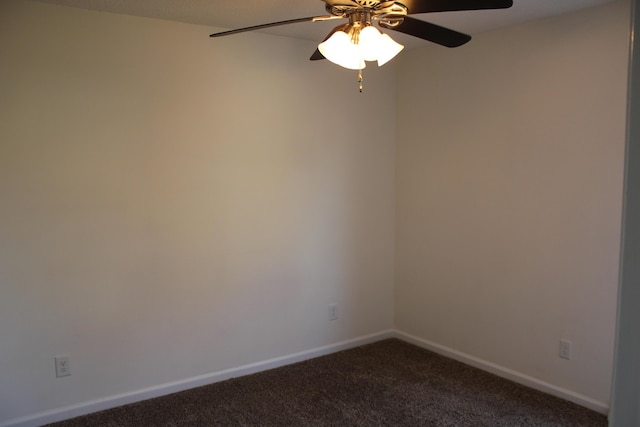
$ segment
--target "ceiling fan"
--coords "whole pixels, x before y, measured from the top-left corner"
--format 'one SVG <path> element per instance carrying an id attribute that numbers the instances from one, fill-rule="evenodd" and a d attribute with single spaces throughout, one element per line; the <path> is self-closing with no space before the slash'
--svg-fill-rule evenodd
<path id="1" fill-rule="evenodd" d="M 397 55 L 404 47 L 372 26 L 375 21 L 379 27 L 417 37 L 449 48 L 461 46 L 471 40 L 471 36 L 414 18 L 408 15 L 435 12 L 458 11 L 509 8 L 513 5 L 513 0 L 407 0 L 391 1 L 369 0 L 322 0 L 329 15 L 293 19 L 258 25 L 211 34 L 210 37 L 218 37 L 283 25 L 305 22 L 314 22 L 348 18 L 348 22 L 335 27 L 319 45 L 315 52 L 311 55 L 310 60 L 318 60 L 327 59 L 345 68 L 358 70 L 358 81 L 362 92 L 362 71 L 366 66 L 366 61 L 377 61 L 380 67 Z"/>

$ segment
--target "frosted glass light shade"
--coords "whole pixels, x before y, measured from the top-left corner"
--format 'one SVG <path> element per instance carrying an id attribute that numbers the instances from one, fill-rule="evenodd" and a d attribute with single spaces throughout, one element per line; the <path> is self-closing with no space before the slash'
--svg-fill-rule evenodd
<path id="1" fill-rule="evenodd" d="M 359 36 L 359 41 L 358 45 L 362 56 L 365 61 L 376 61 L 378 58 L 378 44 L 380 43 L 382 34 L 373 26 L 368 26 L 360 31 Z"/>
<path id="2" fill-rule="evenodd" d="M 386 34 L 381 34 L 378 43 L 378 57 L 377 55 L 378 66 L 381 66 L 388 62 L 392 59 L 399 53 L 403 50 L 404 46 L 394 41 L 391 37 Z"/>
<path id="3" fill-rule="evenodd" d="M 337 31 L 328 39 L 322 43 L 319 44 L 318 48 L 322 55 L 330 61 L 344 68 L 358 70 L 366 67 L 365 60 L 361 57 L 358 46 L 351 42 L 351 38 L 348 34 L 342 31 Z"/>

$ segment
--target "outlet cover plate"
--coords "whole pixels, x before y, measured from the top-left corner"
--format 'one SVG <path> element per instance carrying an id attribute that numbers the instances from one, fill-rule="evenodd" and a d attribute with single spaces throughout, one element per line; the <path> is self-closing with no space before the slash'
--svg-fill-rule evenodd
<path id="1" fill-rule="evenodd" d="M 55 367 L 56 377 L 63 377 L 71 375 L 70 362 L 70 356 L 56 356 L 55 359 Z"/>
<path id="2" fill-rule="evenodd" d="M 560 346 L 559 357 L 563 359 L 570 360 L 571 358 L 571 348 L 572 342 L 568 340 L 564 339 L 560 339 Z"/>
<path id="3" fill-rule="evenodd" d="M 337 320 L 338 318 L 338 305 L 337 303 L 333 303 L 329 305 L 329 319 L 330 321 Z"/>

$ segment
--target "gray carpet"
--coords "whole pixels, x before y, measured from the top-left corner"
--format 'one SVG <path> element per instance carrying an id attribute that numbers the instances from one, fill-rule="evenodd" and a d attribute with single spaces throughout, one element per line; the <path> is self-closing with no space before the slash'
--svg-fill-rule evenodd
<path id="1" fill-rule="evenodd" d="M 605 416 L 571 403 L 511 382 L 396 339 L 390 339 L 376 343 L 291 365 L 101 412 L 50 425 L 55 427 L 186 426 L 490 426 L 607 426 L 607 420 Z"/>

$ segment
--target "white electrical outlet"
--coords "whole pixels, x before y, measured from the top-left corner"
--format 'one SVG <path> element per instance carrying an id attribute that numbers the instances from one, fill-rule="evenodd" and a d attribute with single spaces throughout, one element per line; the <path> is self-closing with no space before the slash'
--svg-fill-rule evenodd
<path id="1" fill-rule="evenodd" d="M 333 303 L 329 304 L 329 319 L 330 321 L 337 320 L 338 318 L 338 307 L 337 303 Z"/>
<path id="2" fill-rule="evenodd" d="M 63 377 L 71 375 L 70 362 L 70 356 L 56 356 L 55 359 L 55 367 L 56 377 Z"/>
<path id="3" fill-rule="evenodd" d="M 572 359 L 571 358 L 571 350 L 572 342 L 568 340 L 564 339 L 560 339 L 560 346 L 559 357 L 568 360 Z"/>

